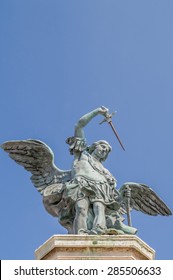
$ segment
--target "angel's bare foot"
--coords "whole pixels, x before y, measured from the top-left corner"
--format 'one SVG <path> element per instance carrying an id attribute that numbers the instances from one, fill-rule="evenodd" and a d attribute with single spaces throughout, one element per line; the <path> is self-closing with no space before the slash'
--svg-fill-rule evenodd
<path id="1" fill-rule="evenodd" d="M 124 232 L 124 234 L 131 234 L 133 235 L 137 233 L 137 229 L 133 227 L 123 224 L 121 221 L 117 220 L 114 225 L 115 229 L 116 229 L 120 230 Z"/>

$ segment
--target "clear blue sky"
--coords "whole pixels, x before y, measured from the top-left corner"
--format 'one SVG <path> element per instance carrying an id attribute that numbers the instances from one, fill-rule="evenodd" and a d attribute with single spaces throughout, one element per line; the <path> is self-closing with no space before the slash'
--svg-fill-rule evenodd
<path id="1" fill-rule="evenodd" d="M 173 1 L 169 0 L 125 0 L 89 0 L 85 1 L 77 0 L 0 0 L 0 7 L 0 112 L 0 143 L 10 140 L 34 138 L 44 141 L 51 147 L 55 154 L 55 163 L 62 169 L 69 169 L 73 159 L 69 154 L 65 139 L 72 135 L 75 122 L 85 113 L 102 105 L 106 106 L 112 111 L 117 110 L 118 114 L 114 118 L 114 122 L 126 149 L 125 153 L 120 147 L 111 130 L 106 124 L 99 126 L 101 117 L 97 117 L 88 126 L 85 131 L 88 143 L 101 139 L 107 140 L 112 145 L 113 150 L 105 165 L 117 178 L 119 187 L 125 182 L 130 181 L 141 182 L 149 185 L 173 210 L 173 130 L 172 126 L 173 114 Z M 33 259 L 35 249 L 55 233 L 66 233 L 64 229 L 58 225 L 56 218 L 51 217 L 43 208 L 41 196 L 37 193 L 30 180 L 30 174 L 20 166 L 15 163 L 1 149 L 0 154 L 0 180 L 1 190 L 0 217 L 1 221 L 0 240 L 0 259 Z M 173 259 L 173 217 L 152 217 L 133 211 L 132 215 L 133 225 L 138 228 L 138 236 L 156 250 L 156 259 Z"/>

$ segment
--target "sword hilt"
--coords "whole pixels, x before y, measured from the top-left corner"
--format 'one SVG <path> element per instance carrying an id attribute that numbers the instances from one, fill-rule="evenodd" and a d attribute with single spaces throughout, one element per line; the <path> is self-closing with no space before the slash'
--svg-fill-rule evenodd
<path id="1" fill-rule="evenodd" d="M 98 124 L 101 124 L 105 122 L 110 122 L 112 120 L 112 116 L 116 114 L 114 113 L 118 112 L 116 111 L 110 114 L 108 112 L 105 114 L 105 118 Z"/>
<path id="2" fill-rule="evenodd" d="M 108 122 L 112 129 L 120 144 L 123 150 L 125 151 L 125 149 L 119 137 L 117 132 L 116 131 L 114 126 L 112 122 L 112 117 L 116 112 L 116 111 L 110 114 L 109 113 L 108 111 L 104 113 L 105 117 L 99 124 L 101 124 L 105 122 Z"/>

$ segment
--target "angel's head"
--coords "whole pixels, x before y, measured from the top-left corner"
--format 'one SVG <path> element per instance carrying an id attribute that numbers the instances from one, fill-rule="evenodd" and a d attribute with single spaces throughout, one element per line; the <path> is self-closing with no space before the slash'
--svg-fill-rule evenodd
<path id="1" fill-rule="evenodd" d="M 90 146 L 88 146 L 86 150 L 100 161 L 101 161 L 101 162 L 106 160 L 108 156 L 108 155 L 112 149 L 112 148 L 108 142 L 104 140 L 100 140 L 96 142 L 95 142 Z"/>

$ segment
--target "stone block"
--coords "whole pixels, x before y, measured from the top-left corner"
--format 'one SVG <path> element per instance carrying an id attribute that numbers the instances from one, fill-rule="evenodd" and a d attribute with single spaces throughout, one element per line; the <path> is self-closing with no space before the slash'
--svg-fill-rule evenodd
<path id="1" fill-rule="evenodd" d="M 35 255 L 37 260 L 150 260 L 154 259 L 155 251 L 148 245 L 138 237 L 134 235 L 54 235 L 49 239 L 35 251 Z"/>

